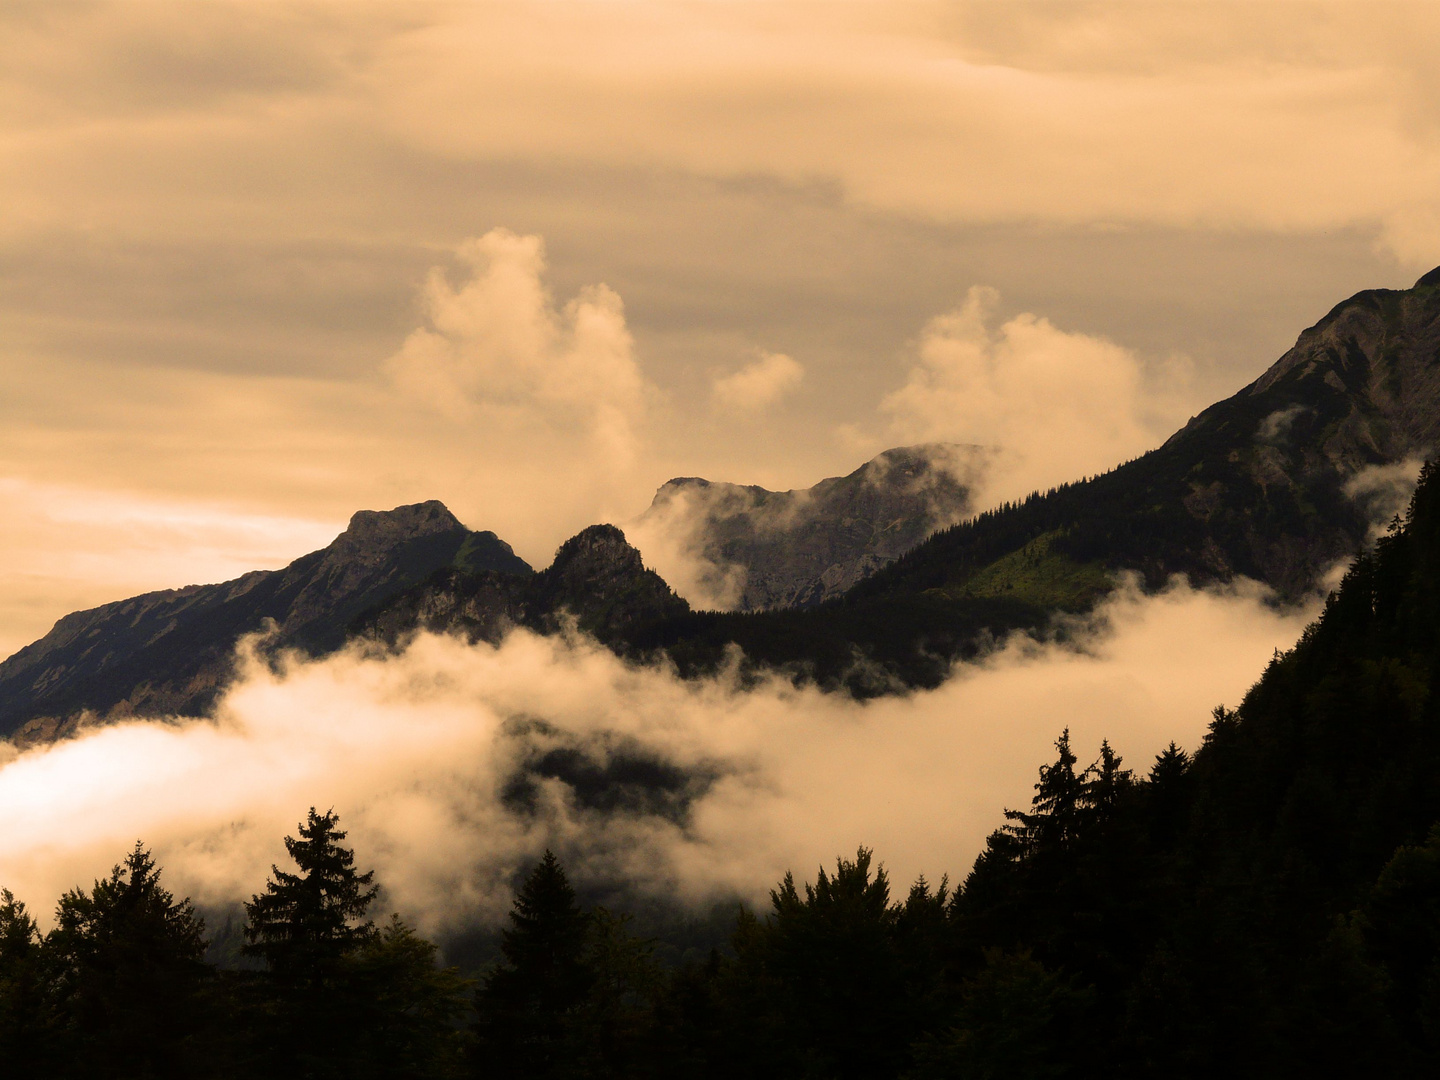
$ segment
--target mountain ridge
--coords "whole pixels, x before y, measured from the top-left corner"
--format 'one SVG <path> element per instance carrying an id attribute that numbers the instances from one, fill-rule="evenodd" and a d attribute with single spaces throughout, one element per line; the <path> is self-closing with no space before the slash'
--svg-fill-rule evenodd
<path id="1" fill-rule="evenodd" d="M 151 592 L 64 616 L 49 633 L 0 663 L 0 735 L 51 739 L 81 714 L 109 717 L 203 712 L 231 675 L 234 644 L 242 635 L 275 625 L 267 646 L 320 653 L 343 645 L 353 616 L 440 567 L 457 562 L 514 574 L 529 574 L 532 569 L 493 533 L 468 531 L 438 500 L 381 511 L 358 511 L 334 542 L 277 570 L 256 570 L 227 582 Z"/>
<path id="2" fill-rule="evenodd" d="M 769 669 L 863 696 L 939 684 L 956 660 L 975 655 L 1012 631 L 1044 632 L 1057 613 L 1086 611 L 1112 590 L 1118 573 L 1133 572 L 1152 591 L 1180 574 L 1199 586 L 1246 576 L 1271 586 L 1280 602 L 1294 602 L 1325 586 L 1328 570 L 1360 551 L 1403 488 L 1402 475 L 1440 441 L 1440 274 L 1438 267 L 1407 290 L 1366 290 L 1338 304 L 1251 384 L 1194 417 L 1159 447 L 1102 475 L 1059 486 L 941 529 L 845 589 L 805 606 L 736 613 L 691 610 L 614 526 L 593 526 L 562 545 L 554 565 L 537 575 L 492 533 L 469 532 L 438 501 L 355 515 L 338 540 L 278 571 L 254 571 L 230 582 L 152 593 L 66 616 L 44 637 L 0 664 L 0 736 L 32 725 L 26 738 L 53 738 L 84 711 L 104 716 L 191 714 L 211 704 L 229 676 L 235 640 L 275 619 L 270 646 L 324 654 L 357 632 L 395 644 L 423 628 L 494 640 L 511 625 L 555 633 L 567 618 L 632 660 L 667 658 L 687 677 L 715 671 L 739 648 L 747 671 Z M 742 501 L 795 495 L 693 479 L 685 487 L 745 493 Z M 861 492 L 870 463 L 815 487 Z M 969 491 L 951 475 L 950 498 L 969 500 Z M 752 521 L 736 542 L 757 551 Z"/>
<path id="3" fill-rule="evenodd" d="M 645 567 L 640 552 L 626 541 L 624 533 L 612 524 L 591 525 L 563 543 L 548 568 L 522 578 L 489 572 L 473 573 L 446 567 L 361 615 L 349 627 L 354 634 L 397 647 L 419 632 L 462 634 L 472 641 L 498 642 L 512 627 L 522 627 L 541 633 L 559 633 L 571 619 L 577 629 L 609 644 L 622 640 L 634 627 L 689 612 L 690 608 L 657 573 Z"/>
<path id="4" fill-rule="evenodd" d="M 1199 586 L 1247 577 L 1271 586 L 1280 602 L 1295 602 L 1325 586 L 1327 574 L 1362 549 L 1386 510 L 1397 509 L 1409 491 L 1366 490 L 1364 479 L 1403 469 L 1418 473 L 1419 458 L 1432 454 L 1440 428 L 1440 290 L 1436 270 L 1408 290 L 1366 290 L 1338 304 L 1250 385 L 1204 410 L 1158 448 L 1099 476 L 1039 492 L 936 533 L 834 600 L 808 611 L 689 614 L 630 643 L 633 655 L 666 653 L 687 675 L 716 670 L 737 646 L 752 667 L 789 670 L 798 678 L 864 695 L 939 684 L 954 664 L 1014 630 L 1045 631 L 1056 613 L 1086 611 L 1111 590 L 1120 572 L 1136 572 L 1147 590 L 1160 589 L 1177 573 Z"/>

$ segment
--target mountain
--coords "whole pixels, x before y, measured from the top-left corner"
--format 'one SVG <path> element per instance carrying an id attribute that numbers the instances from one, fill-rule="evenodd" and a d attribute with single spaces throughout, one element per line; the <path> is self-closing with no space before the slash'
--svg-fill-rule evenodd
<path id="1" fill-rule="evenodd" d="M 558 632 L 570 617 L 579 629 L 607 643 L 619 641 L 639 627 L 689 612 L 689 604 L 677 596 L 657 573 L 644 567 L 639 551 L 627 543 L 623 532 L 611 524 L 590 526 L 561 545 L 550 568 L 526 577 L 486 570 L 476 572 L 449 566 L 360 616 L 352 625 L 352 632 L 396 646 L 418 631 L 462 634 L 471 640 L 497 641 L 514 625 L 545 633 Z"/>
<path id="2" fill-rule="evenodd" d="M 1336 306 L 1253 384 L 1202 412 L 1158 449 L 1101 476 L 1061 486 L 942 529 L 837 595 L 844 583 L 956 512 L 969 493 L 941 457 L 981 466 L 974 450 L 915 446 L 887 452 L 850 475 L 793 493 L 678 479 L 661 488 L 656 515 L 683 502 L 701 508 L 682 516 L 711 563 L 743 567 L 751 612 L 690 611 L 613 526 L 592 526 L 562 546 L 552 567 L 536 575 L 492 534 L 468 532 L 439 502 L 357 515 L 335 543 L 278 571 L 259 571 L 227 583 L 154 593 L 64 617 L 48 635 L 0 664 L 0 736 L 51 737 L 80 715 L 160 715 L 205 709 L 229 676 L 236 639 L 275 620 L 271 644 L 320 654 L 338 647 L 352 630 L 395 643 L 422 627 L 493 640 L 511 624 L 551 633 L 570 611 L 579 626 L 634 660 L 667 656 L 688 676 L 716 670 L 738 645 L 750 670 L 772 668 L 863 696 L 940 683 L 956 659 L 975 654 L 1009 631 L 1046 628 L 1057 613 L 1088 610 L 1128 571 L 1153 590 L 1180 573 L 1199 585 L 1244 576 L 1269 584 L 1283 602 L 1299 599 L 1325 584 L 1327 573 L 1362 549 L 1403 502 L 1419 463 L 1440 445 L 1440 273 L 1437 269 L 1408 290 L 1366 290 Z"/>
<path id="3" fill-rule="evenodd" d="M 688 673 L 712 670 L 738 644 L 752 665 L 790 668 L 799 675 L 860 693 L 939 684 L 955 658 L 973 654 L 997 634 L 1045 626 L 1056 612 L 1084 611 L 1112 589 L 1118 573 L 1132 570 L 1153 590 L 1178 573 L 1198 584 L 1227 581 L 1241 575 L 1269 584 L 1283 602 L 1296 600 L 1322 585 L 1331 569 L 1351 558 L 1403 503 L 1420 461 L 1440 446 L 1440 274 L 1437 269 L 1408 290 L 1365 290 L 1335 307 L 1254 383 L 1202 412 L 1159 448 L 1094 479 L 1067 484 L 943 530 L 828 603 L 807 611 L 694 613 L 651 628 L 628 644 L 635 655 L 665 651 Z"/>
<path id="4" fill-rule="evenodd" d="M 1172 746 L 1147 771 L 1133 775 L 1105 749 L 1087 771 L 1062 735 L 1059 760 L 1042 769 L 1032 812 L 1006 814 L 1011 824 L 993 834 L 952 906 L 951 956 L 1024 955 L 1086 991 L 1083 1024 L 1095 1076 L 1417 1076 L 1435 1067 L 1440 1044 L 1440 759 L 1440 469 L 1426 465 L 1406 516 L 1354 563 L 1295 648 L 1275 658 L 1235 712 L 1217 708 L 1208 735 L 1192 757 Z M 1057 1064 L 1074 1055 L 1074 1044 L 1051 1038 L 1042 1056 Z M 1012 996 L 1013 1016 L 1026 1011 Z"/>
<path id="5" fill-rule="evenodd" d="M 825 479 L 807 489 L 776 492 L 764 488 L 690 478 L 674 478 L 661 487 L 638 524 L 649 533 L 656 533 L 700 563 L 701 588 L 725 607 L 740 611 L 812 607 L 843 593 L 861 579 L 889 563 L 936 531 L 973 513 L 970 487 L 988 455 L 981 447 L 933 444 L 889 449 L 846 476 Z"/>
<path id="6" fill-rule="evenodd" d="M 355 616 L 445 566 L 508 577 L 528 576 L 532 569 L 492 532 L 470 532 L 437 500 L 381 512 L 360 511 L 330 546 L 304 556 L 279 571 L 256 571 L 225 583 L 154 592 L 64 616 L 47 635 L 0 663 L 0 737 L 21 734 L 22 740 L 51 738 L 83 711 L 104 716 L 194 714 L 208 706 L 231 675 L 234 646 L 241 636 L 275 623 L 271 646 L 321 654 L 340 647 Z"/>

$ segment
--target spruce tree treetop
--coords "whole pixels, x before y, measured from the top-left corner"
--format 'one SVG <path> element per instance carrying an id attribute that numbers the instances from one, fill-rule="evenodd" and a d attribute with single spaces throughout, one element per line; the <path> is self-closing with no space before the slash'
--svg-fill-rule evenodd
<path id="1" fill-rule="evenodd" d="M 555 855 L 548 849 L 527 878 L 517 896 L 509 916 L 513 927 L 503 931 L 501 947 L 506 959 L 515 970 L 532 975 L 538 983 L 557 981 L 554 991 L 564 996 L 561 985 L 568 985 L 577 978 L 578 961 L 584 946 L 587 927 L 586 916 L 576 903 L 576 895 Z"/>
<path id="2" fill-rule="evenodd" d="M 337 828 L 338 818 L 333 809 L 321 815 L 312 807 L 296 838 L 286 836 L 284 843 L 301 873 L 289 873 L 274 865 L 266 890 L 245 904 L 247 917 L 245 954 L 263 958 L 273 972 L 284 975 L 320 971 L 375 936 L 373 922 L 361 921 L 378 892 L 372 871 L 361 874 L 355 870 L 353 851 L 339 846 L 347 834 Z"/>

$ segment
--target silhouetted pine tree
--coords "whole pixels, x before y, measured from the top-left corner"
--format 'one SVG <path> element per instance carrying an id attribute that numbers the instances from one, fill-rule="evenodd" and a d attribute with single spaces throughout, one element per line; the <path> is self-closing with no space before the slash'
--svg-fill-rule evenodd
<path id="1" fill-rule="evenodd" d="M 577 1063 L 584 1051 L 577 1037 L 578 1021 L 592 987 L 594 973 L 585 960 L 588 921 L 557 858 L 548 849 L 521 887 L 509 916 L 511 925 L 502 934 L 501 949 L 505 961 L 490 973 L 477 996 L 475 1075 L 500 1078 L 523 1077 L 537 1080 L 578 1075 Z"/>
<path id="2" fill-rule="evenodd" d="M 187 1077 L 201 1075 L 204 986 L 212 971 L 204 964 L 203 925 L 188 900 L 177 901 L 159 884 L 160 872 L 148 851 L 139 843 L 107 879 L 97 881 L 89 894 L 77 889 L 64 894 L 57 908 L 55 928 L 45 937 L 44 948 L 54 1002 L 73 1075 L 92 1077 Z"/>
<path id="3" fill-rule="evenodd" d="M 263 959 L 268 969 L 254 1018 L 260 1059 L 299 1077 L 351 1076 L 369 1069 L 367 1006 L 374 990 L 358 981 L 345 960 L 377 936 L 373 924 L 364 918 L 377 893 L 372 872 L 358 873 L 351 850 L 339 845 L 345 837 L 333 810 L 320 815 L 312 806 L 297 838 L 287 836 L 283 842 L 300 873 L 291 873 L 274 866 L 265 890 L 244 905 L 247 915 L 245 954 Z"/>
<path id="4" fill-rule="evenodd" d="M 245 954 L 262 958 L 277 977 L 300 981 L 322 974 L 340 958 L 375 935 L 374 925 L 363 918 L 378 892 L 371 872 L 357 873 L 352 851 L 339 846 L 347 834 L 337 828 L 338 819 L 333 810 L 321 815 L 312 806 L 305 824 L 299 826 L 299 838 L 285 837 L 285 847 L 301 872 L 293 874 L 272 866 L 272 877 L 264 891 L 245 904 L 247 917 Z"/>
<path id="5" fill-rule="evenodd" d="M 25 906 L 8 890 L 0 890 L 0 1058 L 15 1075 L 41 1075 L 48 1017 L 44 1006 L 41 966 L 41 939 L 35 920 L 29 916 Z"/>
<path id="6" fill-rule="evenodd" d="M 389 923 L 343 960 L 337 976 L 344 978 L 356 1011 L 353 1025 L 357 1032 L 353 1057 L 360 1058 L 351 1076 L 372 1076 L 386 1080 L 422 1080 L 460 1075 L 463 1047 L 458 1022 L 470 1007 L 470 981 L 461 977 L 456 969 L 437 966 L 437 946 L 417 935 L 394 914 Z"/>

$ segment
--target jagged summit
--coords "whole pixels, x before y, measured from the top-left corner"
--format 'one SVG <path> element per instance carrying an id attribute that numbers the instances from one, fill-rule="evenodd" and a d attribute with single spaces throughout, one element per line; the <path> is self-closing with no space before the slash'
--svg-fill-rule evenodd
<path id="1" fill-rule="evenodd" d="M 1145 588 L 1161 589 L 1178 574 L 1200 585 L 1246 577 L 1271 586 L 1283 603 L 1310 597 L 1402 507 L 1420 460 L 1440 452 L 1440 278 L 1437 273 L 1408 290 L 1366 290 L 1337 305 L 1251 385 L 1205 410 L 1159 448 L 1100 476 L 1067 484 L 944 529 L 846 591 L 840 602 L 809 610 L 747 614 L 699 613 L 634 643 L 635 649 L 663 648 L 683 673 L 716 670 L 738 648 L 754 666 L 797 670 L 827 686 L 844 686 L 859 694 L 887 692 L 895 686 L 934 686 L 950 675 L 953 663 L 1011 631 L 1051 627 L 1056 613 L 1085 611 L 1111 592 L 1120 572 L 1136 572 Z"/>
<path id="2" fill-rule="evenodd" d="M 427 536 L 454 532 L 466 528 L 440 500 L 430 500 L 424 502 L 400 506 L 388 511 L 361 510 L 353 514 L 347 527 L 325 550 L 343 557 L 370 560 L 381 558 L 397 544 Z"/>
<path id="3" fill-rule="evenodd" d="M 557 551 L 554 561 L 548 572 L 566 574 L 578 571 L 587 574 L 600 566 L 608 570 L 638 572 L 643 570 L 642 554 L 628 543 L 622 530 L 612 524 L 597 524 L 586 528 L 563 543 Z"/>
<path id="4" fill-rule="evenodd" d="M 618 641 L 634 628 L 687 614 L 690 608 L 658 574 L 644 566 L 640 552 L 628 543 L 623 532 L 611 523 L 589 526 L 561 545 L 551 566 L 529 577 L 443 570 L 358 618 L 353 628 L 362 635 L 398 645 L 417 630 L 462 634 L 473 640 L 498 641 L 511 626 L 522 626 L 541 632 L 555 632 L 571 617 L 578 628 L 606 642 Z"/>

